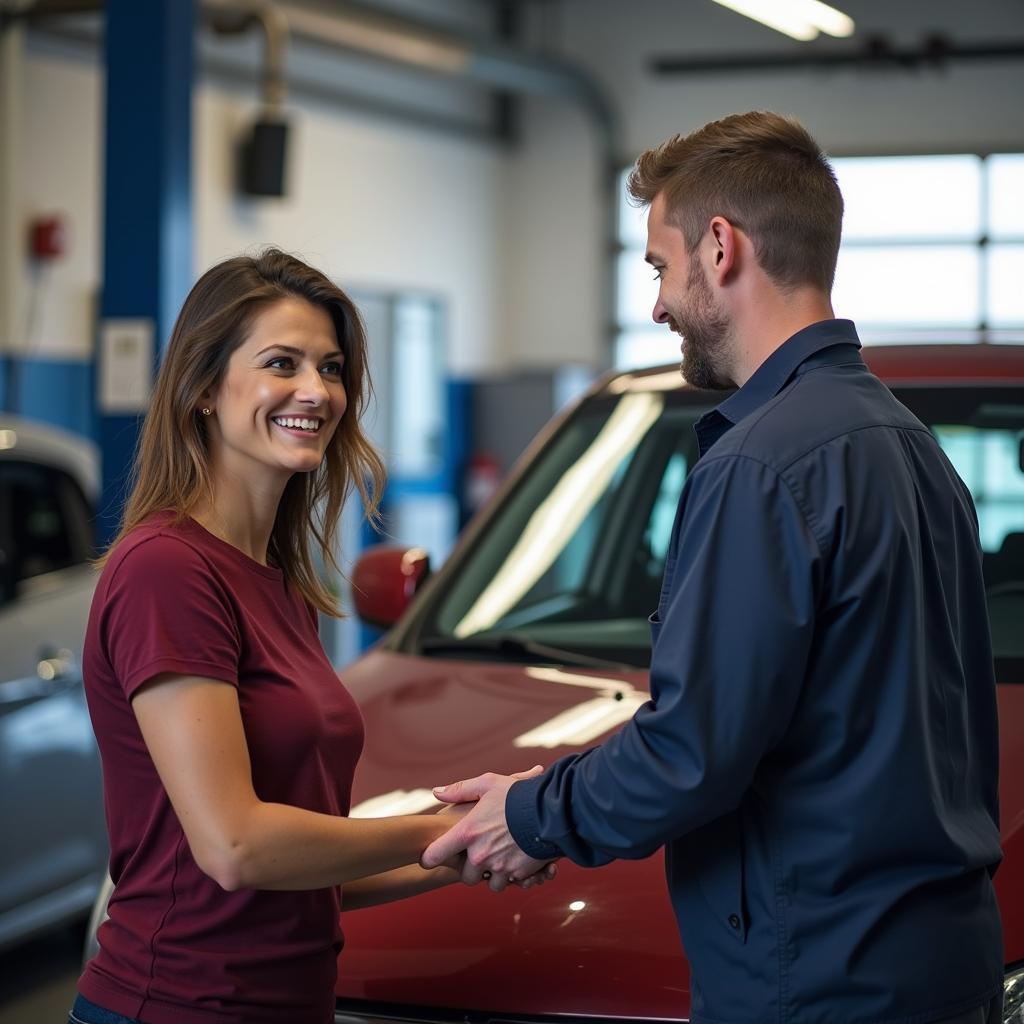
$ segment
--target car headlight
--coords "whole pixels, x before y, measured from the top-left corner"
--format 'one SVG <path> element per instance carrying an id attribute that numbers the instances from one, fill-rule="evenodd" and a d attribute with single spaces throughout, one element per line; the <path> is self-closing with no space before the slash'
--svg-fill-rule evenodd
<path id="1" fill-rule="evenodd" d="M 1019 964 L 1004 975 L 1003 1024 L 1024 1024 L 1024 964 Z"/>

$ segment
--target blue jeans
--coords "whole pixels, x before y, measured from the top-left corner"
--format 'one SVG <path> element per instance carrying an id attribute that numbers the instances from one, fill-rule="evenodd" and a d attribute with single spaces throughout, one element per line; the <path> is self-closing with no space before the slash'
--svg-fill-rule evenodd
<path id="1" fill-rule="evenodd" d="M 68 1024 L 140 1024 L 140 1022 L 96 1005 L 79 994 L 70 1012 Z"/>

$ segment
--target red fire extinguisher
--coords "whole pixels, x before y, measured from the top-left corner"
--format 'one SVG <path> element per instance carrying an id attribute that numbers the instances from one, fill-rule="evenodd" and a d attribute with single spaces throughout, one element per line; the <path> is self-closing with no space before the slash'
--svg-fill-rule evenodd
<path id="1" fill-rule="evenodd" d="M 502 472 L 501 466 L 496 456 L 489 452 L 472 453 L 467 461 L 463 484 L 463 500 L 467 519 L 485 506 L 494 494 L 501 482 Z"/>

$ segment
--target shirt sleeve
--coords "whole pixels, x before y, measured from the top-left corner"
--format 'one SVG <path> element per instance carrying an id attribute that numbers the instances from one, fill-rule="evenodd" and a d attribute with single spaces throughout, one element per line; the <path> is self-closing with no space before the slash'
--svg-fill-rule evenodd
<path id="1" fill-rule="evenodd" d="M 108 586 L 100 627 L 101 640 L 108 662 L 128 699 L 147 680 L 166 672 L 217 679 L 237 686 L 240 640 L 233 605 L 223 583 L 199 552 L 181 539 L 158 534 L 143 541 L 126 553 L 116 566 Z"/>
<path id="2" fill-rule="evenodd" d="M 595 866 L 616 858 L 641 858 L 666 843 L 734 809 L 751 783 L 759 761 L 782 739 L 801 691 L 811 647 L 822 560 L 818 544 L 787 484 L 769 467 L 745 456 L 727 455 L 700 462 L 685 486 L 670 546 L 658 614 L 652 617 L 651 700 L 641 707 L 631 721 L 599 747 L 558 761 L 539 777 L 513 784 L 505 801 L 510 832 L 525 852 L 542 860 L 563 855 L 584 866 Z"/>

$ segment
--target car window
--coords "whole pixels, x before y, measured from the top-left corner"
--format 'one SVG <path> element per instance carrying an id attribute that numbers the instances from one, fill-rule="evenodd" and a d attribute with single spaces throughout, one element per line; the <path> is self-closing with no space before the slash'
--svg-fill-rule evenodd
<path id="1" fill-rule="evenodd" d="M 1024 533 L 1024 476 L 1020 464 L 1020 453 L 1023 434 L 1020 429 L 937 423 L 932 428 L 945 452 L 973 494 L 978 514 L 981 544 L 986 553 L 996 553 L 1001 549 L 1007 538 L 1016 533 Z M 1020 414 L 1024 418 L 1024 406 Z"/>
<path id="2" fill-rule="evenodd" d="M 413 632 L 427 644 L 447 640 L 466 643 L 500 637 L 635 665 L 649 664 L 649 614 L 656 606 L 679 493 L 697 455 L 693 424 L 713 403 L 696 393 L 671 391 L 602 397 L 584 404 L 543 451 L 473 545 L 455 564 Z M 927 424 L 972 492 L 977 506 L 994 649 L 997 660 L 1024 658 L 1024 472 L 1021 467 L 1021 445 L 1024 440 L 1024 403 L 1012 388 L 924 387 L 895 389 L 898 397 Z"/>
<path id="3" fill-rule="evenodd" d="M 958 473 L 971 490 L 977 511 L 993 649 L 997 662 L 1024 659 L 1024 404 L 1017 390 L 998 388 L 896 388 L 896 395 L 929 426 Z M 1002 677 L 1018 675 L 1006 665 L 1001 668 Z"/>
<path id="4" fill-rule="evenodd" d="M 5 552 L 18 582 L 84 562 L 89 557 L 88 534 L 88 509 L 77 485 L 62 471 L 32 463 L 11 461 L 0 464 L 0 517 L 2 521 Z"/>
<path id="5" fill-rule="evenodd" d="M 685 476 L 696 457 L 695 420 L 710 406 L 706 398 L 696 400 L 689 394 L 635 392 L 586 404 L 566 425 L 503 506 L 438 603 L 429 632 L 435 639 L 517 635 L 534 642 L 642 666 L 649 658 L 649 615 L 656 605 L 676 504 Z"/>

